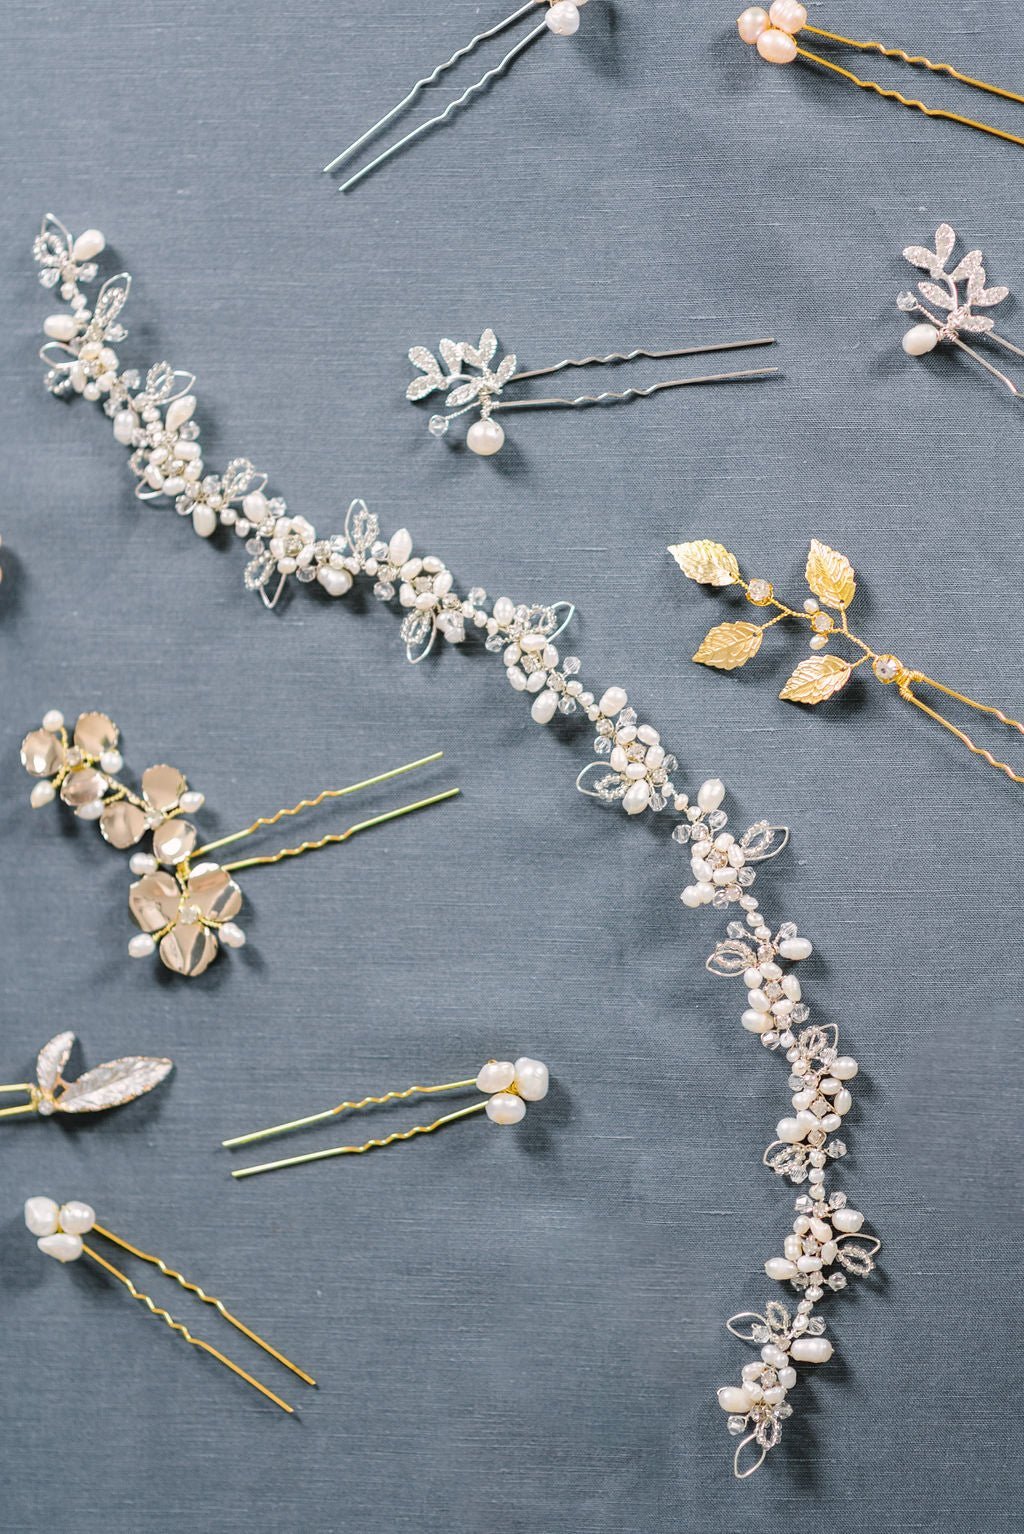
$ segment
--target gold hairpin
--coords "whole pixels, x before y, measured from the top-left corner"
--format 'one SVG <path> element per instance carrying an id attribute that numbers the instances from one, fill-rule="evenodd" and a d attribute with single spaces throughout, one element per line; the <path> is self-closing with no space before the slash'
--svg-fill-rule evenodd
<path id="1" fill-rule="evenodd" d="M 1024 138 L 980 121 L 946 110 L 929 107 L 922 102 L 864 79 L 826 58 L 800 47 L 795 40 L 798 34 L 807 33 L 852 50 L 875 53 L 949 77 L 966 86 L 1024 105 L 1024 96 L 964 74 L 951 66 L 874 41 L 859 41 L 808 24 L 806 7 L 797 0 L 774 0 L 769 11 L 757 6 L 748 7 L 738 18 L 737 27 L 742 41 L 755 46 L 760 57 L 773 64 L 787 64 L 799 57 L 836 75 L 860 88 L 919 111 L 929 117 L 954 122 L 1024 147 Z"/>
<path id="2" fill-rule="evenodd" d="M 487 1095 L 481 1100 L 443 1116 L 428 1125 L 420 1125 L 357 1145 L 343 1145 L 237 1170 L 230 1175 L 240 1179 L 266 1172 L 345 1155 L 360 1154 L 431 1133 L 449 1124 L 484 1111 L 492 1122 L 500 1124 L 518 1124 L 525 1115 L 527 1102 L 542 1101 L 549 1089 L 549 1073 L 546 1065 L 529 1057 L 521 1057 L 514 1062 L 489 1060 L 475 1077 L 431 1086 L 414 1085 L 406 1089 L 344 1102 L 323 1112 L 222 1141 L 223 1148 L 233 1149 L 332 1119 L 342 1114 L 404 1100 L 414 1096 L 427 1096 L 474 1086 Z"/>
<path id="3" fill-rule="evenodd" d="M 0 1109 L 0 1120 L 33 1113 L 43 1116 L 97 1112 L 127 1103 L 147 1093 L 163 1081 L 173 1067 L 171 1059 L 136 1056 L 127 1056 L 95 1066 L 70 1083 L 63 1074 L 77 1037 L 68 1030 L 49 1040 L 38 1053 L 36 1068 L 36 1081 L 0 1085 L 0 1095 L 25 1093 L 26 1103 Z"/>
<path id="4" fill-rule="evenodd" d="M 735 556 L 721 544 L 705 539 L 668 547 L 684 574 L 699 584 L 720 588 L 739 584 L 751 606 L 775 609 L 777 615 L 762 624 L 739 621 L 720 623 L 707 634 L 693 658 L 695 662 L 724 671 L 737 670 L 759 653 L 765 633 L 786 618 L 805 623 L 812 629 L 811 650 L 825 652 L 835 639 L 844 640 L 860 654 L 852 661 L 833 653 L 815 653 L 797 666 L 779 694 L 781 699 L 814 706 L 839 693 L 862 667 L 868 664 L 873 675 L 885 685 L 895 684 L 898 694 L 945 728 L 973 752 L 1017 783 L 1024 783 L 1024 777 L 972 741 L 969 736 L 922 699 L 913 690 L 915 686 L 927 686 L 965 706 L 991 717 L 1023 735 L 1024 726 L 993 706 L 979 702 L 902 663 L 893 654 L 877 652 L 849 629 L 847 612 L 856 592 L 855 572 L 848 558 L 818 540 L 812 540 L 804 574 L 812 594 L 798 611 L 777 599 L 772 583 L 764 578 L 744 579 Z"/>
<path id="5" fill-rule="evenodd" d="M 128 945 L 130 956 L 143 959 L 157 951 L 164 966 L 188 978 L 202 974 L 219 951 L 220 942 L 235 948 L 245 945 L 245 933 L 234 920 L 243 905 L 242 892 L 230 875 L 246 868 L 272 864 L 329 846 L 345 844 L 359 833 L 455 797 L 461 790 L 453 788 L 365 819 L 341 831 L 267 854 L 224 864 L 206 861 L 209 854 L 299 813 L 390 780 L 443 758 L 441 751 L 339 789 L 330 789 L 197 848 L 198 831 L 180 815 L 202 808 L 204 796 L 189 789 L 185 778 L 176 768 L 161 764 L 145 770 L 138 793 L 116 777 L 123 767 L 118 728 L 106 714 L 92 712 L 81 715 L 70 734 L 59 710 L 45 713 L 41 728 L 30 732 L 22 742 L 21 761 L 27 772 L 38 780 L 29 799 L 37 809 L 59 798 L 81 819 L 96 820 L 106 842 L 124 850 L 152 832 L 152 853 L 134 852 L 128 866 L 141 877 L 129 890 L 129 909 L 141 931 Z"/>
<path id="6" fill-rule="evenodd" d="M 165 1275 L 212 1307 L 231 1325 L 307 1384 L 315 1386 L 316 1380 L 234 1316 L 218 1298 L 210 1295 L 155 1255 L 145 1252 L 98 1224 L 92 1207 L 80 1201 L 71 1201 L 60 1206 L 49 1197 L 35 1196 L 25 1201 L 24 1214 L 26 1226 L 36 1238 L 39 1250 L 62 1263 L 76 1261 L 84 1254 L 119 1282 L 156 1317 L 193 1346 L 207 1353 L 284 1411 L 292 1415 L 294 1408 L 209 1343 L 192 1335 L 188 1328 L 136 1288 L 130 1278 L 81 1238 L 90 1233 L 102 1237 L 140 1261 L 154 1265 Z"/>

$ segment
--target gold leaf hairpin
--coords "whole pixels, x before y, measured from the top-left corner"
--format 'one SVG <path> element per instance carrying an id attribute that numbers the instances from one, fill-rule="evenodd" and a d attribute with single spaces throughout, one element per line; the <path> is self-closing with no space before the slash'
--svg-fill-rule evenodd
<path id="1" fill-rule="evenodd" d="M 39 1051 L 36 1066 L 36 1081 L 0 1085 L 0 1094 L 24 1093 L 28 1099 L 25 1103 L 0 1110 L 0 1119 L 35 1113 L 46 1117 L 56 1113 L 73 1114 L 97 1112 L 125 1104 L 147 1093 L 164 1080 L 174 1066 L 171 1059 L 139 1056 L 127 1056 L 95 1066 L 70 1083 L 63 1074 L 76 1040 L 74 1032 L 66 1031 L 54 1036 Z"/>
<path id="2" fill-rule="evenodd" d="M 983 704 L 902 663 L 894 654 L 876 651 L 849 628 L 848 610 L 856 594 L 856 572 L 847 557 L 817 539 L 812 540 L 804 574 L 811 593 L 798 611 L 779 600 L 769 579 L 744 578 L 735 555 L 716 541 L 703 539 L 668 547 L 685 575 L 699 584 L 722 588 L 739 584 L 751 606 L 775 610 L 775 616 L 760 624 L 744 621 L 724 622 L 709 630 L 692 660 L 718 670 L 736 670 L 758 654 L 767 631 L 787 619 L 807 624 L 811 630 L 810 647 L 814 653 L 797 665 L 779 694 L 781 699 L 812 706 L 822 703 L 844 689 L 852 676 L 866 664 L 879 682 L 896 686 L 897 692 L 960 740 L 970 750 L 1017 783 L 1024 783 L 1024 778 L 984 749 L 915 693 L 915 686 L 927 686 L 965 706 L 992 717 L 1023 735 L 1024 726 L 991 705 Z M 838 641 L 858 652 L 850 659 L 829 650 L 829 646 Z"/>

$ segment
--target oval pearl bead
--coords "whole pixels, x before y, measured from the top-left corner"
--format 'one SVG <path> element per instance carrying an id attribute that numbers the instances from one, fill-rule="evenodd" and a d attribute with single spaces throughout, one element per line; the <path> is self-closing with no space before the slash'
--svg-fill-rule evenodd
<path id="1" fill-rule="evenodd" d="M 556 3 L 549 7 L 545 19 L 547 26 L 555 35 L 568 37 L 575 34 L 580 24 L 580 16 L 578 6 L 571 0 L 556 0 Z"/>
<path id="2" fill-rule="evenodd" d="M 50 338 L 58 341 L 65 342 L 71 341 L 77 332 L 77 324 L 73 316 L 62 314 L 50 316 L 44 321 L 44 333 Z"/>
<path id="3" fill-rule="evenodd" d="M 685 906 L 690 909 L 698 909 L 702 903 L 700 893 L 696 887 L 691 885 L 684 888 L 681 894 L 680 899 Z M 745 1020 L 748 1016 L 761 1016 L 758 1014 L 745 1014 L 744 1015 L 744 1027 L 748 1026 Z"/>
<path id="4" fill-rule="evenodd" d="M 168 432 L 175 432 L 190 419 L 196 407 L 197 401 L 194 395 L 186 395 L 174 401 L 168 406 L 165 419 L 165 427 Z"/>
<path id="5" fill-rule="evenodd" d="M 53 784 L 47 779 L 36 784 L 31 791 L 30 800 L 31 807 L 38 808 L 45 806 L 55 799 L 55 790 Z"/>
<path id="6" fill-rule="evenodd" d="M 717 1394 L 718 1403 L 723 1410 L 734 1415 L 748 1415 L 754 1403 L 754 1399 L 745 1386 L 726 1386 L 718 1389 Z"/>
<path id="7" fill-rule="evenodd" d="M 851 1110 L 853 1101 L 851 1093 L 844 1088 L 835 1094 L 833 1101 L 834 1110 L 837 1115 L 843 1116 Z"/>
<path id="8" fill-rule="evenodd" d="M 121 410 L 116 413 L 113 420 L 113 433 L 117 441 L 122 445 L 127 446 L 131 445 L 132 436 L 137 422 L 134 413 L 130 410 Z"/>
<path id="9" fill-rule="evenodd" d="M 512 1085 L 516 1075 L 515 1065 L 508 1061 L 488 1061 L 481 1069 L 476 1079 L 476 1085 L 480 1091 L 489 1094 L 503 1092 Z"/>
<path id="10" fill-rule="evenodd" d="M 813 950 L 812 944 L 808 939 L 801 937 L 793 937 L 782 940 L 778 947 L 779 953 L 785 958 L 792 961 L 802 960 L 810 956 Z"/>
<path id="11" fill-rule="evenodd" d="M 352 577 L 349 571 L 344 569 L 337 569 L 329 565 L 322 565 L 317 572 L 317 581 L 330 597 L 339 597 L 347 593 L 352 585 Z"/>
<path id="12" fill-rule="evenodd" d="M 737 20 L 737 27 L 740 38 L 747 44 L 755 44 L 762 33 L 768 29 L 770 23 L 768 13 L 763 7 L 753 6 L 744 10 Z"/>
<path id="13" fill-rule="evenodd" d="M 771 1015 L 748 1008 L 741 1016 L 741 1023 L 744 1029 L 754 1034 L 762 1034 L 771 1031 L 774 1025 Z M 700 904 L 699 897 L 693 904 Z"/>
<path id="14" fill-rule="evenodd" d="M 73 1261 L 81 1256 L 83 1248 L 80 1236 L 73 1234 L 57 1233 L 42 1237 L 36 1242 L 39 1250 L 63 1263 Z"/>
<path id="15" fill-rule="evenodd" d="M 796 1338 L 790 1345 L 790 1356 L 798 1361 L 818 1364 L 827 1362 L 831 1358 L 833 1351 L 832 1343 L 825 1337 L 805 1337 Z"/>
<path id="16" fill-rule="evenodd" d="M 194 509 L 192 515 L 192 522 L 194 530 L 198 536 L 206 538 L 210 537 L 216 529 L 218 522 L 217 514 L 211 507 L 204 503 L 200 503 Z"/>
<path id="17" fill-rule="evenodd" d="M 411 556 L 413 544 L 410 532 L 405 528 L 400 528 L 392 536 L 389 543 L 388 554 L 389 562 L 401 567 L 407 563 Z"/>
<path id="18" fill-rule="evenodd" d="M 775 1344 L 768 1343 L 761 1348 L 761 1358 L 769 1367 L 777 1369 L 785 1366 L 788 1361 L 788 1355 Z"/>
<path id="19" fill-rule="evenodd" d="M 615 715 L 625 708 L 628 702 L 628 696 L 625 690 L 620 687 L 612 687 L 607 688 L 598 703 L 599 712 L 608 718 Z"/>
<path id="20" fill-rule="evenodd" d="M 805 1131 L 797 1118 L 791 1117 L 785 1117 L 778 1122 L 776 1129 L 776 1137 L 782 1142 L 790 1144 L 796 1144 L 803 1138 Z"/>
<path id="21" fill-rule="evenodd" d="M 43 1196 L 36 1196 L 26 1199 L 24 1206 L 25 1224 L 30 1232 L 38 1237 L 55 1233 L 58 1226 L 59 1207 L 54 1200 Z"/>
<path id="22" fill-rule="evenodd" d="M 155 942 L 151 935 L 141 932 L 129 941 L 128 948 L 129 955 L 134 958 L 144 958 L 150 956 L 155 950 Z"/>
<path id="23" fill-rule="evenodd" d="M 841 1081 L 852 1080 L 858 1073 L 859 1067 L 857 1061 L 852 1057 L 837 1057 L 830 1066 L 831 1075 Z"/>
<path id="24" fill-rule="evenodd" d="M 765 61 L 777 64 L 791 63 L 796 56 L 796 45 L 792 37 L 786 32 L 770 28 L 758 37 L 756 45 L 758 53 Z"/>
<path id="25" fill-rule="evenodd" d="M 796 1264 L 785 1258 L 773 1258 L 766 1261 L 764 1265 L 767 1276 L 778 1281 L 786 1281 L 796 1277 L 798 1270 Z"/>
<path id="26" fill-rule="evenodd" d="M 218 935 L 223 943 L 230 948 L 242 948 L 247 942 L 245 931 L 235 923 L 230 921 L 222 924 L 218 931 Z"/>
<path id="27" fill-rule="evenodd" d="M 642 812 L 648 805 L 651 792 L 650 785 L 645 781 L 640 781 L 633 784 L 626 792 L 622 800 L 623 808 L 628 815 L 636 815 Z"/>
<path id="28" fill-rule="evenodd" d="M 72 260 L 77 263 L 82 263 L 90 261 L 100 254 L 105 247 L 105 237 L 99 230 L 94 228 L 83 231 L 74 242 L 71 253 Z"/>
<path id="29" fill-rule="evenodd" d="M 777 1371 L 780 1385 L 785 1389 L 790 1389 L 796 1384 L 797 1378 L 797 1374 L 795 1370 L 788 1366 Z"/>
<path id="30" fill-rule="evenodd" d="M 904 334 L 901 344 L 904 351 L 907 355 L 914 357 L 921 357 L 931 352 L 937 346 L 939 339 L 939 333 L 935 326 L 929 323 L 922 323 L 914 326 Z"/>
<path id="31" fill-rule="evenodd" d="M 550 689 L 546 689 L 537 695 L 531 707 L 531 716 L 535 723 L 544 725 L 550 722 L 557 709 L 558 695 Z"/>
<path id="32" fill-rule="evenodd" d="M 491 456 L 497 453 L 505 442 L 505 434 L 500 424 L 490 419 L 480 419 L 473 423 L 467 434 L 467 444 L 471 451 L 480 456 Z"/>
<path id="33" fill-rule="evenodd" d="M 789 1261 L 796 1262 L 802 1256 L 803 1250 L 801 1238 L 794 1234 L 786 1236 L 784 1243 L 784 1255 Z"/>
<path id="34" fill-rule="evenodd" d="M 747 997 L 749 1006 L 754 1010 L 768 1014 L 771 1010 L 771 1004 L 764 992 L 761 990 L 750 990 Z"/>
<path id="35" fill-rule="evenodd" d="M 506 671 L 506 677 L 508 682 L 516 692 L 526 690 L 528 678 L 518 665 L 510 665 Z"/>
<path id="36" fill-rule="evenodd" d="M 515 1061 L 515 1080 L 517 1092 L 522 1099 L 528 1102 L 542 1101 L 549 1089 L 549 1071 L 544 1063 L 529 1057 L 521 1057 Z"/>
<path id="37" fill-rule="evenodd" d="M 769 12 L 769 16 L 772 26 L 790 34 L 795 34 L 807 23 L 808 13 L 805 6 L 798 0 L 773 0 Z"/>
<path id="38" fill-rule="evenodd" d="M 489 1099 L 485 1110 L 488 1117 L 497 1124 L 514 1124 L 520 1122 L 525 1115 L 526 1109 L 525 1102 L 517 1096 L 502 1091 Z"/>
<path id="39" fill-rule="evenodd" d="M 158 866 L 156 858 L 148 853 L 138 852 L 133 854 L 129 860 L 129 867 L 132 873 L 139 875 L 154 873 Z"/>
<path id="40" fill-rule="evenodd" d="M 858 1211 L 847 1207 L 832 1212 L 831 1222 L 836 1229 L 845 1234 L 857 1233 L 863 1225 L 864 1215 Z"/>
<path id="41" fill-rule="evenodd" d="M 710 813 L 719 808 L 725 798 L 725 787 L 721 780 L 716 778 L 704 782 L 698 791 L 697 798 L 698 808 L 704 813 Z"/>
<path id="42" fill-rule="evenodd" d="M 61 1206 L 59 1214 L 59 1223 L 62 1230 L 71 1235 L 83 1235 L 92 1229 L 95 1222 L 95 1213 L 91 1206 L 81 1201 L 70 1201 Z"/>

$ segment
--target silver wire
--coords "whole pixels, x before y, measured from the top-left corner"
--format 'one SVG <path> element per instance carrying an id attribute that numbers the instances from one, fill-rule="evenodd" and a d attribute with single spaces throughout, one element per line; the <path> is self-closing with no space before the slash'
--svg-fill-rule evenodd
<path id="1" fill-rule="evenodd" d="M 443 74 L 482 43 L 499 34 L 532 10 L 538 0 L 527 0 L 526 4 L 494 26 L 475 35 L 468 43 L 457 50 L 444 62 L 440 64 L 427 76 L 417 81 L 408 94 L 347 148 L 322 168 L 325 173 L 331 173 L 359 150 L 379 131 L 390 124 L 405 108 L 413 103 L 423 89 L 437 82 Z"/>
<path id="2" fill-rule="evenodd" d="M 712 344 L 668 350 L 651 350 L 639 347 L 629 352 L 588 356 L 581 359 L 567 358 L 549 366 L 514 374 L 507 382 L 512 383 L 549 375 L 570 367 L 580 367 L 630 361 L 640 358 L 659 360 L 751 348 L 775 344 L 774 338 L 759 338 L 759 339 Z"/>
<path id="3" fill-rule="evenodd" d="M 556 397 L 504 402 L 496 400 L 491 407 L 492 412 L 554 406 L 572 407 L 633 399 L 648 398 L 660 391 L 692 385 L 729 381 L 764 378 L 778 374 L 779 368 L 754 369 L 659 382 L 646 388 L 634 388 L 622 392 L 606 391 L 596 395 L 584 395 L 573 398 Z"/>
<path id="4" fill-rule="evenodd" d="M 453 113 L 486 87 L 491 81 L 503 73 L 517 56 L 542 34 L 548 30 L 546 20 L 542 22 L 508 52 L 500 62 L 482 76 L 480 80 L 470 86 L 441 113 L 420 125 L 379 155 L 338 187 L 339 192 L 346 192 L 401 150 L 431 129 L 448 121 Z"/>

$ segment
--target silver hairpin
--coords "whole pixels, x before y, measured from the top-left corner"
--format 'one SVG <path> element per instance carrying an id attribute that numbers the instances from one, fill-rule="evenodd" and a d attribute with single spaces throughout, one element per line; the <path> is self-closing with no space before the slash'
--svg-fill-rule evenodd
<path id="1" fill-rule="evenodd" d="M 779 371 L 774 367 L 741 370 L 662 381 L 646 387 L 571 397 L 535 397 L 513 400 L 499 398 L 508 385 L 548 376 L 569 368 L 626 362 L 641 358 L 657 360 L 714 353 L 776 344 L 772 338 L 728 342 L 666 350 L 638 348 L 628 352 L 563 359 L 555 364 L 527 371 L 518 371 L 516 354 L 506 355 L 497 366 L 492 366 L 499 345 L 493 329 L 485 329 L 477 345 L 443 338 L 439 344 L 440 361 L 424 346 L 411 347 L 408 358 L 421 373 L 407 387 L 406 398 L 415 402 L 438 390 L 448 390 L 445 403 L 452 413 L 431 415 L 427 428 L 437 438 L 444 436 L 452 419 L 478 408 L 480 415 L 467 432 L 467 446 L 481 457 L 497 453 L 506 439 L 501 425 L 492 419 L 495 412 L 557 406 L 573 407 L 646 398 L 664 390 L 699 384 L 770 377 Z"/>
<path id="2" fill-rule="evenodd" d="M 949 342 L 969 355 L 1017 397 L 1022 391 L 1012 380 L 963 339 L 963 335 L 984 336 L 1017 357 L 1024 358 L 1024 350 L 996 333 L 993 318 L 973 310 L 995 307 L 1010 295 L 1006 286 L 988 287 L 981 250 L 969 251 L 951 271 L 947 270 L 958 237 L 950 224 L 942 224 L 936 231 L 935 250 L 919 246 L 907 246 L 902 253 L 907 261 L 928 273 L 928 280 L 918 281 L 916 294 L 906 290 L 898 296 L 898 307 L 905 312 L 923 315 L 925 319 L 906 332 L 902 341 L 903 349 L 908 356 L 921 357 L 930 353 L 942 341 Z"/>
<path id="3" fill-rule="evenodd" d="M 486 41 L 500 34 L 528 15 L 538 3 L 547 7 L 543 20 L 529 31 L 501 60 L 438 114 L 415 128 L 342 183 L 338 189 L 343 192 L 349 190 L 398 152 L 434 127 L 448 121 L 454 113 L 506 71 L 513 61 L 546 31 L 565 37 L 574 36 L 580 25 L 579 9 L 587 0 L 526 0 L 525 4 L 495 25 L 478 33 L 429 74 L 420 79 L 402 99 L 349 146 L 322 168 L 330 174 L 351 158 L 413 103 L 424 89 L 436 83 L 444 73 Z"/>

